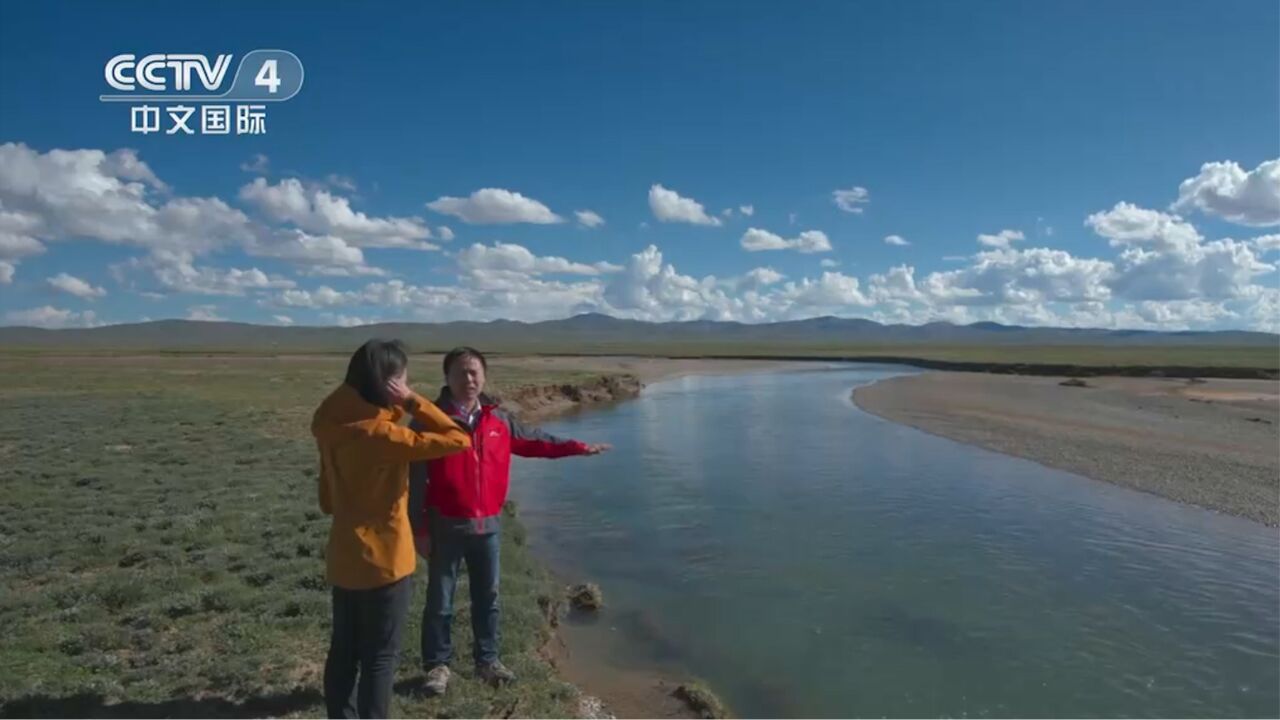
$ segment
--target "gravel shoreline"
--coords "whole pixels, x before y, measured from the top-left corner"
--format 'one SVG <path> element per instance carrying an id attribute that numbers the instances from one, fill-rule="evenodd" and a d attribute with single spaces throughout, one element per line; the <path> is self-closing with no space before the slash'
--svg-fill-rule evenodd
<path id="1" fill-rule="evenodd" d="M 864 411 L 944 437 L 1028 459 L 1085 476 L 1275 526 L 1280 519 L 1280 382 L 1265 380 L 1193 380 L 1150 378 L 1089 378 L 1085 387 L 1062 386 L 1063 378 L 944 372 L 931 372 L 894 378 L 854 389 L 853 400 Z"/>

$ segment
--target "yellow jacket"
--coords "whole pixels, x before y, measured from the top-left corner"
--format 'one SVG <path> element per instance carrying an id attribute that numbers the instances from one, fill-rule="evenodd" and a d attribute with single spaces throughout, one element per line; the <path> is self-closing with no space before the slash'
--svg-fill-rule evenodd
<path id="1" fill-rule="evenodd" d="M 366 402 L 355 389 L 343 383 L 324 400 L 314 414 L 311 429 L 320 451 L 319 502 L 322 510 L 333 517 L 326 554 L 328 583 L 338 587 L 355 590 L 381 587 L 413 573 L 416 565 L 413 536 L 407 515 L 409 462 L 439 458 L 470 447 L 470 437 L 432 403 L 415 394 L 417 405 L 412 417 L 424 431 L 417 432 L 399 424 L 407 413 L 402 408 L 384 409 Z"/>

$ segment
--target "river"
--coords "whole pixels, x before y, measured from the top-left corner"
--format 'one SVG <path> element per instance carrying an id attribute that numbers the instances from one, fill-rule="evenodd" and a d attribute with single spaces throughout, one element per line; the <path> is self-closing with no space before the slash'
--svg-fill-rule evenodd
<path id="1" fill-rule="evenodd" d="M 565 628 L 576 652 L 587 652 L 602 673 L 655 666 L 702 677 L 742 716 L 1280 716 L 1280 541 L 1274 528 L 1190 507 L 934 436 L 863 413 L 849 400 L 852 387 L 912 370 L 877 366 L 842 366 L 797 372 L 687 378 L 655 384 L 634 401 L 548 423 L 551 432 L 615 445 L 613 452 L 591 459 L 517 460 L 512 486 L 536 553 L 564 577 L 589 579 L 602 585 L 609 606 L 596 622 L 575 621 Z"/>

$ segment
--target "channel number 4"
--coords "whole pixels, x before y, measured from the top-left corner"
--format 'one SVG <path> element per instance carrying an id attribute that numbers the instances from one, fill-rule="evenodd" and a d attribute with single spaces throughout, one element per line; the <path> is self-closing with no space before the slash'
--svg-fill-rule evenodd
<path id="1" fill-rule="evenodd" d="M 269 93 L 273 94 L 277 93 L 281 82 L 278 76 L 277 60 L 275 58 L 264 61 L 255 79 L 255 85 L 260 86 L 267 87 Z"/>

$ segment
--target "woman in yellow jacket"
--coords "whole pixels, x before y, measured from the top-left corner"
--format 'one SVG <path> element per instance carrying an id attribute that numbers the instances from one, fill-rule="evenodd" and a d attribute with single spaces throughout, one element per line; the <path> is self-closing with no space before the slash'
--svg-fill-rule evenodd
<path id="1" fill-rule="evenodd" d="M 388 717 L 396 662 L 412 592 L 410 577 L 415 569 L 414 539 L 407 513 L 409 463 L 438 458 L 470 448 L 470 436 L 435 406 L 407 387 L 407 355 L 400 342 L 371 340 L 354 352 L 344 382 L 327 397 L 313 415 L 311 429 L 320 450 L 319 500 L 322 511 L 333 516 L 326 553 L 327 577 L 332 587 L 332 637 L 325 668 L 324 693 L 330 718 Z M 399 424 L 411 415 L 419 432 Z"/>

